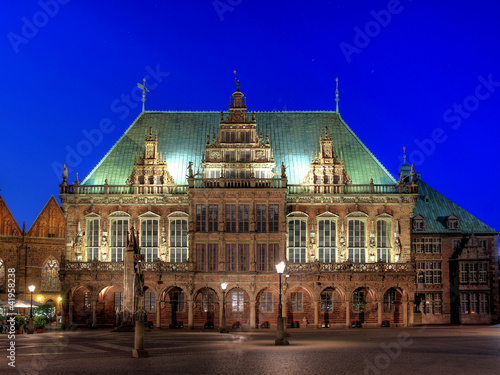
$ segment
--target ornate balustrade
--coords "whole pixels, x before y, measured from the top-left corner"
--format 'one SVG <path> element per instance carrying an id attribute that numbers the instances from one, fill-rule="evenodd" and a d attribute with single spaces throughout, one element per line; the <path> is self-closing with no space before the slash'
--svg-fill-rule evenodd
<path id="1" fill-rule="evenodd" d="M 123 266 L 124 268 L 123 262 L 65 262 L 63 269 L 67 271 L 79 271 L 86 272 L 90 271 L 105 272 L 110 272 L 123 271 Z"/>
<path id="2" fill-rule="evenodd" d="M 281 188 L 287 186 L 287 179 L 285 178 L 211 178 L 188 178 L 189 187 L 196 188 Z"/>
<path id="3" fill-rule="evenodd" d="M 336 263 L 328 263 L 312 262 L 310 263 L 287 263 L 287 269 L 291 274 L 304 273 L 335 272 L 367 272 L 371 273 L 388 272 L 414 272 L 414 265 L 411 263 L 384 263 L 380 262 L 374 263 L 354 263 L 350 262 Z"/>
<path id="4" fill-rule="evenodd" d="M 418 193 L 418 185 L 377 185 L 373 184 L 357 185 L 338 185 L 316 184 L 314 185 L 288 185 L 288 190 L 290 194 L 413 194 Z"/>
<path id="5" fill-rule="evenodd" d="M 415 270 L 413 263 L 384 263 L 380 262 L 372 263 L 354 263 L 350 262 L 336 263 L 322 263 L 318 262 L 302 263 L 290 263 L 287 263 L 287 270 L 292 274 L 308 273 L 349 272 L 355 272 L 359 273 L 364 272 L 371 273 L 390 272 L 388 273 L 411 272 Z M 124 262 L 66 262 L 62 269 L 65 271 L 88 272 L 122 272 L 124 269 Z M 194 271 L 194 265 L 188 262 L 180 263 L 174 263 L 159 261 L 154 262 L 141 262 L 140 267 L 143 272 L 158 272 L 162 273 L 177 272 L 189 272 Z"/>
<path id="6" fill-rule="evenodd" d="M 63 194 L 139 194 L 147 195 L 172 194 L 186 194 L 188 185 L 65 185 L 60 185 L 60 193 Z"/>
<path id="7" fill-rule="evenodd" d="M 89 272 L 123 272 L 124 268 L 124 262 L 66 262 L 62 269 L 62 270 L 66 271 Z M 155 262 L 140 262 L 142 272 L 160 272 L 164 273 L 171 272 L 186 272 L 190 271 L 191 267 L 189 263 L 173 263 L 159 261 Z"/>

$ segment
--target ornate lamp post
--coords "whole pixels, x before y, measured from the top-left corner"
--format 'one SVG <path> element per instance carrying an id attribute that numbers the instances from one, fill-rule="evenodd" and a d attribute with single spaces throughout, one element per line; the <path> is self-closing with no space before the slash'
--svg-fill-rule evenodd
<path id="1" fill-rule="evenodd" d="M 226 325 L 225 306 L 225 291 L 228 285 L 226 282 L 222 282 L 221 285 L 223 297 L 222 298 L 222 317 L 220 327 L 220 333 L 228 333 L 230 332 L 226 329 Z"/>
<path id="2" fill-rule="evenodd" d="M 277 327 L 278 331 L 277 333 L 277 337 L 275 341 L 275 345 L 288 345 L 289 343 L 284 337 L 284 320 L 282 314 L 282 288 L 281 277 L 285 269 L 286 265 L 282 260 L 280 263 L 276 265 L 276 269 L 279 276 L 279 301 L 278 318 Z"/>
<path id="3" fill-rule="evenodd" d="M 34 285 L 30 285 L 28 288 L 31 294 L 30 301 L 31 299 L 31 303 L 30 314 L 28 324 L 28 334 L 32 334 L 34 333 L 33 316 L 33 293 L 35 289 L 35 287 Z"/>

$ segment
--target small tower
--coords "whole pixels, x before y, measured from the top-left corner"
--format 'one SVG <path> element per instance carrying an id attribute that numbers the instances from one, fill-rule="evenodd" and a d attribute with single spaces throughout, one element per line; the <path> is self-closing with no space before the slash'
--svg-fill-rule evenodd
<path id="1" fill-rule="evenodd" d="M 149 132 L 146 131 L 144 143 L 144 155 L 140 155 L 139 160 L 135 159 L 132 173 L 127 182 L 133 185 L 173 185 L 176 183 L 168 171 L 166 160 L 165 162 L 158 154 L 158 138 L 156 133 L 153 137 L 153 128 L 149 128 Z"/>
<path id="2" fill-rule="evenodd" d="M 246 98 L 240 90 L 239 82 L 236 78 L 236 90 L 231 97 L 228 116 L 221 113 L 220 130 L 206 146 L 202 165 L 204 178 L 210 179 L 223 177 L 227 179 L 272 178 L 275 165 L 272 150 L 267 138 L 265 139 L 257 134 L 255 114 L 248 118 L 246 113 L 247 111 Z"/>
<path id="3" fill-rule="evenodd" d="M 319 144 L 320 142 L 320 150 L 316 157 L 311 160 L 309 171 L 304 179 L 303 183 L 309 185 L 322 185 L 319 190 L 314 188 L 315 192 L 328 192 L 332 189 L 324 185 L 344 185 L 350 183 L 350 179 L 345 169 L 343 160 L 338 161 L 333 144 L 333 136 L 329 135 L 327 126 L 325 128 L 324 133 L 320 135 Z"/>

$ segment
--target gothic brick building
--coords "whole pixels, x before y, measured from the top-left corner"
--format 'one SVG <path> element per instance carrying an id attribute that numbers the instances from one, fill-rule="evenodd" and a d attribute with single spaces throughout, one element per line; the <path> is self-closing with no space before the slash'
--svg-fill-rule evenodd
<path id="1" fill-rule="evenodd" d="M 43 238 L 59 248 L 53 254 L 60 268 L 62 306 L 67 324 L 116 325 L 124 305 L 124 257 L 128 232 L 137 231 L 144 261 L 140 263 L 145 285 L 144 306 L 150 320 L 156 327 L 219 327 L 225 295 L 227 325 L 247 327 L 275 327 L 279 295 L 278 276 L 274 265 L 284 259 L 287 264 L 283 288 L 283 311 L 290 327 L 312 327 L 351 326 L 355 321 L 367 326 L 380 326 L 384 320 L 394 325 L 445 323 L 489 323 L 499 318 L 498 262 L 496 248 L 498 233 L 424 183 L 412 167 L 404 164 L 396 181 L 340 117 L 337 111 L 254 113 L 248 114 L 245 97 L 238 87 L 231 97 L 229 112 L 143 112 L 83 182 L 69 183 L 65 172 L 60 189 L 61 206 L 65 224 L 65 240 Z M 20 250 L 27 236 L 14 226 L 13 252 Z M 4 267 L 15 260 L 0 248 Z M 2 232 L 0 246 L 10 237 Z M 46 254 L 34 254 L 39 264 Z M 223 282 L 229 284 L 224 295 L 221 289 Z M 32 233 L 39 235 L 38 223 Z M 17 264 L 23 259 L 19 252 Z"/>

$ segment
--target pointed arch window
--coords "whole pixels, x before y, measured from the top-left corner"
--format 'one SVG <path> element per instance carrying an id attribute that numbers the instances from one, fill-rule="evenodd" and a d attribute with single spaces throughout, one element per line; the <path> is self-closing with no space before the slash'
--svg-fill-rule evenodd
<path id="1" fill-rule="evenodd" d="M 59 276 L 59 264 L 57 260 L 51 255 L 46 261 L 43 266 L 42 271 L 42 291 L 60 291 L 61 287 Z"/>

